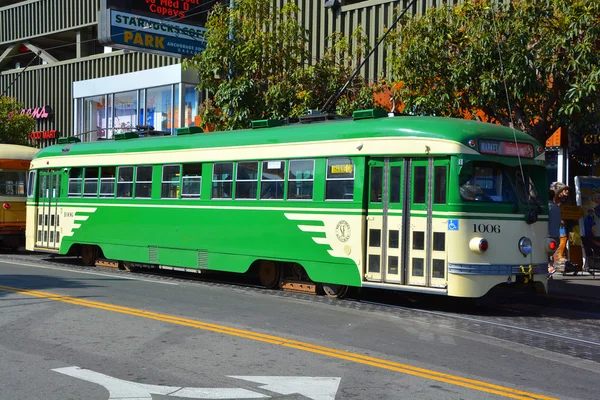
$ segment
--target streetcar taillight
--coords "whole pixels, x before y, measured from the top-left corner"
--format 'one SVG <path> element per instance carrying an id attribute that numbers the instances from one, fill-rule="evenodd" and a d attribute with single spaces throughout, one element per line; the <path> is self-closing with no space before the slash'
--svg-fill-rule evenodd
<path id="1" fill-rule="evenodd" d="M 481 254 L 488 250 L 489 245 L 487 240 L 483 238 L 477 237 L 472 239 L 471 239 L 469 243 L 469 247 L 473 252 Z"/>
<path id="2" fill-rule="evenodd" d="M 9 210 L 11 208 L 11 204 L 9 203 L 5 203 L 4 202 L 3 207 L 5 210 Z"/>
<path id="3" fill-rule="evenodd" d="M 489 244 L 488 246 L 488 241 L 484 239 L 482 239 L 479 244 L 479 248 L 481 252 L 483 252 L 487 251 Z"/>
<path id="4" fill-rule="evenodd" d="M 558 246 L 558 245 L 557 241 L 553 239 L 549 239 L 548 244 L 548 249 L 550 252 L 554 252 L 557 250 Z"/>

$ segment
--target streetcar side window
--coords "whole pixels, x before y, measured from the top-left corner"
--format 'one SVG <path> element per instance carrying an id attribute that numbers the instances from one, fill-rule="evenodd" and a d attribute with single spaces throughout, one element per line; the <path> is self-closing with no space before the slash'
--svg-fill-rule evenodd
<path id="1" fill-rule="evenodd" d="M 202 164 L 197 163 L 195 164 L 183 164 L 182 181 L 182 198 L 191 199 L 196 199 L 200 198 L 201 193 L 202 173 Z"/>
<path id="2" fill-rule="evenodd" d="M 284 194 L 285 166 L 285 161 L 281 160 L 277 160 L 275 161 L 263 161 L 261 180 L 261 199 L 284 199 Z"/>
<path id="3" fill-rule="evenodd" d="M 434 170 L 434 204 L 446 204 L 447 179 L 446 166 L 436 166 Z"/>
<path id="4" fill-rule="evenodd" d="M 135 191 L 135 198 L 150 198 L 152 189 L 152 166 L 136 166 Z"/>
<path id="5" fill-rule="evenodd" d="M 288 200 L 312 200 L 313 196 L 314 180 L 314 159 L 308 159 L 304 160 L 291 160 L 289 163 L 288 186 Z"/>
<path id="6" fill-rule="evenodd" d="M 258 162 L 237 162 L 237 168 L 235 189 L 235 199 L 256 199 L 257 195 L 258 179 Z"/>
<path id="7" fill-rule="evenodd" d="M 213 166 L 212 189 L 212 199 L 230 199 L 232 195 L 233 169 L 233 162 L 226 162 L 224 163 L 214 163 Z"/>
<path id="8" fill-rule="evenodd" d="M 414 166 L 413 189 L 413 204 L 424 204 L 426 198 L 427 170 L 425 166 Z"/>
<path id="9" fill-rule="evenodd" d="M 512 202 L 512 189 L 509 181 L 501 165 L 488 163 L 481 163 L 469 162 L 461 169 L 459 177 L 460 189 L 460 195 L 463 201 L 488 202 Z"/>
<path id="10" fill-rule="evenodd" d="M 34 187 L 36 176 L 36 171 L 29 171 L 27 186 L 27 197 L 31 199 L 34 195 Z"/>
<path id="11" fill-rule="evenodd" d="M 25 196 L 25 185 L 26 171 L 0 171 L 0 195 L 5 196 Z"/>
<path id="12" fill-rule="evenodd" d="M 354 182 L 354 163 L 349 157 L 340 157 L 338 158 L 331 158 L 327 160 L 326 187 L 326 200 L 353 200 Z"/>
<path id="13" fill-rule="evenodd" d="M 111 166 L 113 167 L 101 167 L 100 180 L 100 197 L 114 197 L 115 193 L 116 168 L 117 167 Z"/>
<path id="14" fill-rule="evenodd" d="M 98 195 L 98 191 L 99 167 L 86 167 L 84 170 L 84 197 L 95 197 Z"/>
<path id="15" fill-rule="evenodd" d="M 180 189 L 181 183 L 181 165 L 163 165 L 161 198 L 179 198 Z"/>
<path id="16" fill-rule="evenodd" d="M 122 198 L 131 198 L 133 190 L 133 172 L 134 168 L 130 166 L 125 167 L 118 167 L 117 197 Z"/>
<path id="17" fill-rule="evenodd" d="M 77 197 L 81 196 L 82 188 L 82 168 L 72 168 L 69 172 L 68 193 L 68 197 Z M 44 197 L 42 192 L 47 185 L 46 181 L 47 177 L 43 175 L 40 184 L 40 197 Z"/>

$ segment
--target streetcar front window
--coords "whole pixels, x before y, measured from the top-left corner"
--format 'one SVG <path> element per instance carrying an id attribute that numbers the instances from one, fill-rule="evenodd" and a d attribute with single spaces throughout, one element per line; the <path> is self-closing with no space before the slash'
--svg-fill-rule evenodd
<path id="1" fill-rule="evenodd" d="M 544 177 L 544 171 L 538 167 L 526 166 L 521 168 L 519 167 L 514 168 L 509 172 L 518 196 L 522 203 L 526 204 L 543 205 L 544 201 L 540 190 L 536 187 L 535 182 L 543 181 Z"/>
<path id="2" fill-rule="evenodd" d="M 0 171 L 0 196 L 25 196 L 26 192 L 26 171 Z"/>
<path id="3" fill-rule="evenodd" d="M 461 199 L 465 201 L 510 203 L 514 201 L 511 195 L 512 189 L 508 177 L 503 171 L 503 167 L 498 164 L 469 162 L 461 170 L 459 178 Z"/>

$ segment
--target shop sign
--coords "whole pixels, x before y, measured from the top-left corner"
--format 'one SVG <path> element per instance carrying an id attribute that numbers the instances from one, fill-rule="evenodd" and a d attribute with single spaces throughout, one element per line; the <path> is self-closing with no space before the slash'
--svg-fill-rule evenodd
<path id="1" fill-rule="evenodd" d="M 179 23 L 109 9 L 106 13 L 99 15 L 99 41 L 108 46 L 147 52 L 157 54 L 180 57 L 184 55 L 195 55 L 205 50 L 206 44 L 204 37 L 206 29 L 201 27 Z"/>
<path id="2" fill-rule="evenodd" d="M 44 105 L 44 106 L 26 109 L 22 109 L 20 112 L 16 111 L 14 113 L 10 113 L 7 120 L 11 120 L 15 113 L 22 115 L 27 115 L 37 120 L 48 119 L 52 117 L 53 113 L 52 108 L 48 105 Z"/>
<path id="3" fill-rule="evenodd" d="M 52 116 L 53 112 L 52 108 L 48 105 L 43 105 L 45 106 L 28 109 L 22 109 L 21 111 L 21 115 L 27 114 L 28 115 L 37 120 L 50 118 Z"/>
<path id="4" fill-rule="evenodd" d="M 599 144 L 600 142 L 600 135 L 598 134 L 587 134 L 589 135 L 585 135 L 583 139 L 584 143 L 584 144 L 588 145 L 595 144 Z"/>
<path id="5" fill-rule="evenodd" d="M 187 24 L 200 26 L 204 26 L 206 22 L 209 10 L 220 1 L 210 0 L 101 0 L 105 4 L 105 8 L 127 12 L 138 15 L 159 18 L 168 18 L 171 20 L 179 20 Z"/>
<path id="6" fill-rule="evenodd" d="M 576 220 L 580 219 L 583 215 L 583 210 L 581 207 L 574 205 L 561 205 L 560 207 L 561 215 L 561 219 L 566 220 Z"/>
<path id="7" fill-rule="evenodd" d="M 30 133 L 29 136 L 29 140 L 33 140 L 52 139 L 56 139 L 57 135 L 57 131 L 55 130 L 47 130 L 45 131 L 35 131 Z"/>

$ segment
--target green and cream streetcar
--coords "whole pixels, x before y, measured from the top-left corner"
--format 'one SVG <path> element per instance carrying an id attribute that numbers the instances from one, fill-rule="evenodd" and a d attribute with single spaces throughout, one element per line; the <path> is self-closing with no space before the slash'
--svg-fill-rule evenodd
<path id="1" fill-rule="evenodd" d="M 63 143 L 41 150 L 31 164 L 31 190 L 27 204 L 27 249 L 58 254 L 81 254 L 84 264 L 93 265 L 99 257 L 129 266 L 180 269 L 191 271 L 214 270 L 240 273 L 257 272 L 264 286 L 325 291 L 331 297 L 342 297 L 350 286 L 478 298 L 497 286 L 517 289 L 528 286 L 545 292 L 548 256 L 546 178 L 543 150 L 535 140 L 524 133 L 492 124 L 445 118 L 402 116 L 390 117 L 378 109 L 357 111 L 352 119 L 273 126 L 272 121 L 256 121 L 252 130 L 193 134 L 191 128 L 180 129 L 177 136 L 145 137 L 132 133 L 118 135 L 113 141 L 82 143 L 64 138 Z"/>

